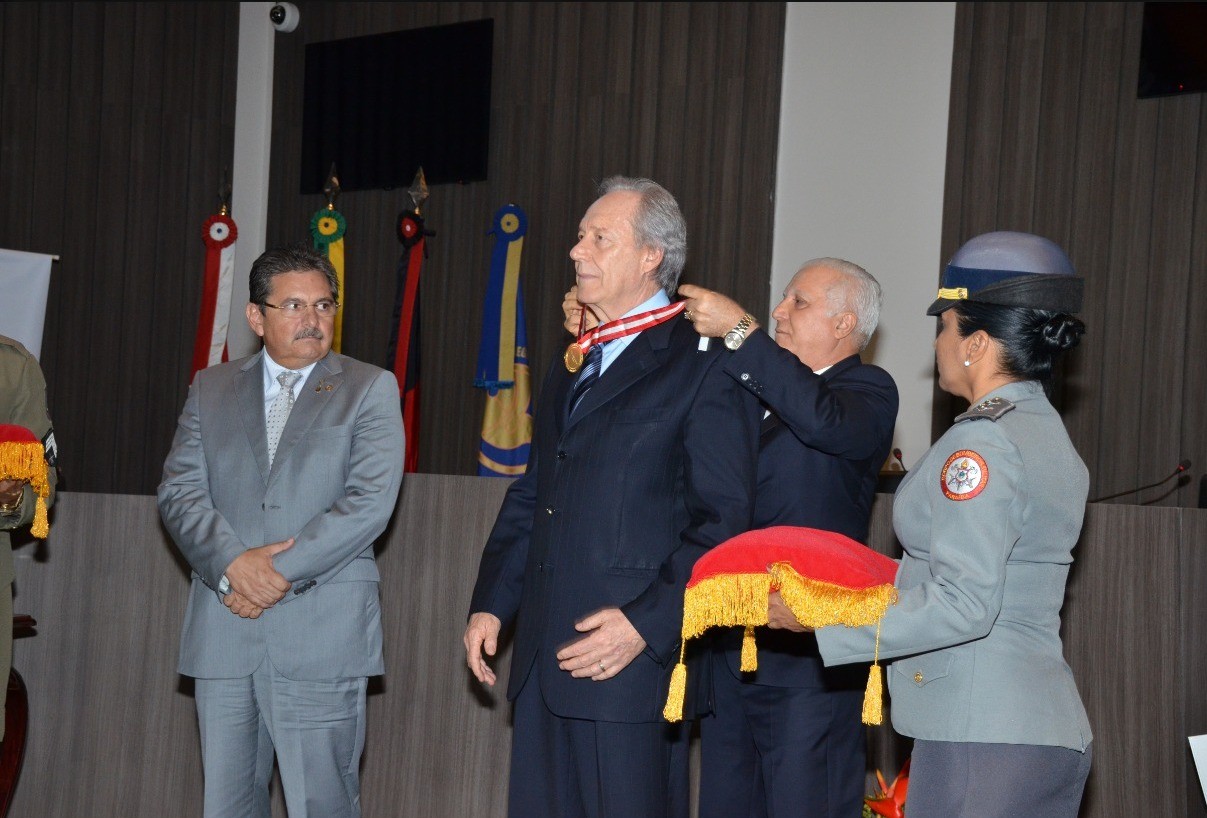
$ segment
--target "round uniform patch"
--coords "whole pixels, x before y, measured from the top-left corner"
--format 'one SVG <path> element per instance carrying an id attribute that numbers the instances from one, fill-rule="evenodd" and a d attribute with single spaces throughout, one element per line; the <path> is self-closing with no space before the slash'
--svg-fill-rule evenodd
<path id="1" fill-rule="evenodd" d="M 969 450 L 960 450 L 950 456 L 944 466 L 940 477 L 941 489 L 947 498 L 954 501 L 971 500 L 983 491 L 989 480 L 989 471 L 985 460 L 976 452 Z"/>

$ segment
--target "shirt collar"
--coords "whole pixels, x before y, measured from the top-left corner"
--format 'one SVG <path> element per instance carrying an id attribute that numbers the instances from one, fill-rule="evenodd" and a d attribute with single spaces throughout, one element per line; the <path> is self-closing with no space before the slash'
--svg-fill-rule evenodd
<path id="1" fill-rule="evenodd" d="M 281 373 L 287 371 L 292 371 L 301 373 L 301 377 L 297 383 L 300 384 L 305 383 L 310 373 L 317 363 L 317 361 L 299 370 L 289 370 L 276 362 L 265 349 L 263 354 L 264 366 L 264 388 L 267 390 L 278 385 L 277 376 Z"/>

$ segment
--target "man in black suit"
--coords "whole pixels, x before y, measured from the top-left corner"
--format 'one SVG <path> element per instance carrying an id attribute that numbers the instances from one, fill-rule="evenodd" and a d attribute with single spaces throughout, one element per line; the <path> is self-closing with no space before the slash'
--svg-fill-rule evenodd
<path id="1" fill-rule="evenodd" d="M 758 429 L 755 398 L 720 370 L 722 346 L 706 349 L 671 299 L 686 256 L 686 227 L 675 199 L 649 179 L 608 178 L 580 224 L 578 242 L 571 251 L 580 299 L 601 324 L 574 343 L 550 369 L 540 392 L 528 471 L 510 487 L 483 553 L 464 639 L 469 667 L 480 681 L 492 685 L 496 679 L 483 654 L 494 655 L 501 628 L 515 624 L 515 641 L 507 697 L 515 702 L 509 805 L 512 818 L 559 816 L 682 818 L 688 811 L 686 735 L 681 725 L 666 725 L 661 713 L 679 646 L 684 588 L 694 562 L 709 548 L 751 527 Z"/>
<path id="2" fill-rule="evenodd" d="M 760 441 L 754 528 L 787 525 L 826 529 L 865 542 L 878 471 L 889 454 L 898 405 L 896 385 L 883 369 L 862 363 L 859 356 L 877 326 L 881 287 L 865 270 L 845 260 L 824 258 L 806 262 L 791 281 L 775 311 L 775 339 L 756 331 L 723 362 L 722 372 L 760 399 L 765 411 Z M 813 635 L 765 628 L 757 631 L 758 671 L 740 673 L 741 629 L 722 632 L 713 644 L 714 714 L 702 720 L 700 818 L 778 818 L 785 816 L 845 818 L 859 814 L 864 793 L 865 733 L 860 714 L 867 667 L 823 668 Z M 687 315 L 702 336 L 721 336 L 745 310 L 725 296 L 686 284 L 678 290 L 687 300 Z M 791 614 L 774 593 L 771 603 L 771 623 Z"/>

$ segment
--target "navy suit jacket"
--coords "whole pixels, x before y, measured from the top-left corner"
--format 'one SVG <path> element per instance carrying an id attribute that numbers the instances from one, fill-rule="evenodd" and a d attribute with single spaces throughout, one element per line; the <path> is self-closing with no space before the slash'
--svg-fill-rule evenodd
<path id="1" fill-rule="evenodd" d="M 540 392 L 527 472 L 511 485 L 484 550 L 470 610 L 490 612 L 516 628 L 508 696 L 513 701 L 525 683 L 537 680 L 549 710 L 562 717 L 634 723 L 660 721 L 671 670 L 678 659 L 684 588 L 696 560 L 711 547 L 752 527 L 759 412 L 754 397 L 717 366 L 729 354 L 715 339 L 707 352 L 698 351 L 699 338 L 687 321 L 675 318 L 639 334 L 593 385 L 571 419 L 567 415 L 569 393 L 578 375 L 568 373 L 559 359 L 551 367 Z M 620 607 L 649 647 L 614 678 L 601 682 L 575 678 L 558 668 L 555 654 L 563 645 L 582 637 L 573 626 L 588 614 L 609 606 Z M 688 680 L 695 688 L 708 674 L 693 671 Z M 692 716 L 694 697 L 690 695 L 686 715 Z"/>
<path id="2" fill-rule="evenodd" d="M 862 363 L 857 354 L 838 362 L 818 376 L 790 352 L 781 348 L 766 333 L 756 332 L 725 363 L 724 372 L 759 398 L 773 414 L 763 420 L 758 457 L 758 481 L 753 528 L 789 525 L 831 530 L 865 543 L 878 473 L 889 453 L 898 407 L 898 393 L 892 378 L 882 368 Z M 820 660 L 814 636 L 764 628 L 757 630 L 758 671 L 740 676 L 753 683 L 789 687 L 864 687 L 866 668 L 825 670 Z M 739 675 L 741 630 L 724 631 L 718 638 L 732 673 Z"/>

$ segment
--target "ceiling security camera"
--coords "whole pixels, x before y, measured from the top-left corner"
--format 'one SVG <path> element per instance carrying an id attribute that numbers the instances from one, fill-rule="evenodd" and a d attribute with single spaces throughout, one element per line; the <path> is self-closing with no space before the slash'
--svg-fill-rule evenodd
<path id="1" fill-rule="evenodd" d="M 300 19 L 299 9 L 292 3 L 275 3 L 269 11 L 269 18 L 275 30 L 279 32 L 289 33 L 295 30 Z"/>

